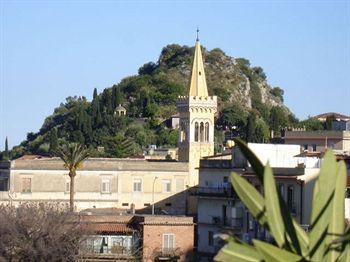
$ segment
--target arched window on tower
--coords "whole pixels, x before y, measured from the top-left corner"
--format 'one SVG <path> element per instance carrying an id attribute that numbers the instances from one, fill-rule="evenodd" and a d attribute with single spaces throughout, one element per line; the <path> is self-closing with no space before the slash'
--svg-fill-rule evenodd
<path id="1" fill-rule="evenodd" d="M 185 122 L 182 122 L 181 125 L 180 142 L 183 142 L 187 140 L 187 126 Z"/>
<path id="2" fill-rule="evenodd" d="M 208 142 L 209 142 L 209 125 L 208 121 L 205 125 L 205 141 Z"/>
<path id="3" fill-rule="evenodd" d="M 199 140 L 199 127 L 198 122 L 195 122 L 195 142 L 198 142 Z"/>
<path id="4" fill-rule="evenodd" d="M 202 121 L 200 124 L 200 141 L 203 142 L 204 142 L 205 135 L 204 132 L 204 124 Z"/>

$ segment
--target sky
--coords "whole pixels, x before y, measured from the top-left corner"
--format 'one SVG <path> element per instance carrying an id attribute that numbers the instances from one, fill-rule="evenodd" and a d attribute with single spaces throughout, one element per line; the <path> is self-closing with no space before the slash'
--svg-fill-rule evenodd
<path id="1" fill-rule="evenodd" d="M 85 96 L 91 100 L 94 87 L 100 92 L 105 88 L 117 83 L 124 77 L 136 74 L 139 67 L 150 60 L 156 62 L 163 47 L 169 44 L 194 45 L 196 36 L 196 28 L 199 27 L 201 44 L 209 49 L 219 47 L 231 56 L 248 58 L 253 66 L 261 66 L 267 75 L 269 84 L 281 87 L 285 92 L 285 103 L 299 119 L 326 112 L 337 112 L 350 115 L 350 1 L 132 1 L 12 1 L 0 0 L 0 150 L 4 149 L 5 136 L 8 137 L 10 148 L 25 140 L 27 132 L 38 132 L 45 119 L 66 97 L 76 95 Z"/>

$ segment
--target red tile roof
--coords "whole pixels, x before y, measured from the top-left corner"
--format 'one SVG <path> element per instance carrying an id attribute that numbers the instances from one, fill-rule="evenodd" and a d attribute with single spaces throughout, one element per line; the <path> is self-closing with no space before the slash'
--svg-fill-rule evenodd
<path id="1" fill-rule="evenodd" d="M 96 232 L 115 233 L 130 233 L 134 230 L 125 223 L 90 223 L 89 225 L 88 223 L 88 228 L 92 231 Z"/>

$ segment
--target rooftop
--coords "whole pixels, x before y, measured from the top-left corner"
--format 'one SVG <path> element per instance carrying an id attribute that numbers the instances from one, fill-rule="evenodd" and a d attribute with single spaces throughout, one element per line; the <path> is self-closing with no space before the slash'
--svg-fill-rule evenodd
<path id="1" fill-rule="evenodd" d="M 319 118 L 323 119 L 324 117 L 324 119 L 328 117 L 333 117 L 333 116 L 337 119 L 348 119 L 349 121 L 350 117 L 350 116 L 344 115 L 339 113 L 333 112 L 329 112 L 321 114 L 320 114 L 313 117 L 319 119 Z"/>
<path id="2" fill-rule="evenodd" d="M 136 171 L 158 171 L 181 172 L 188 172 L 188 163 L 169 161 L 149 161 L 145 159 L 117 158 L 88 158 L 83 164 L 81 170 L 90 171 L 129 171 L 127 170 Z M 15 160 L 11 161 L 11 170 L 65 170 L 63 163 L 59 158 L 55 157 L 44 157 L 40 158 L 34 157 L 30 157 L 26 156 L 25 158 L 19 158 Z"/>

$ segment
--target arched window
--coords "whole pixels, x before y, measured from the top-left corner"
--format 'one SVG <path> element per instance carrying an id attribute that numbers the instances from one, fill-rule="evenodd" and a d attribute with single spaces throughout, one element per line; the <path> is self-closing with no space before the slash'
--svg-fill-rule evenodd
<path id="1" fill-rule="evenodd" d="M 195 122 L 195 142 L 198 142 L 199 140 L 199 127 L 198 122 Z"/>
<path id="2" fill-rule="evenodd" d="M 186 141 L 187 137 L 187 127 L 185 123 L 183 121 L 181 124 L 180 142 L 182 142 Z"/>
<path id="3" fill-rule="evenodd" d="M 205 125 L 205 141 L 208 142 L 209 142 L 209 125 L 208 121 Z"/>
<path id="4" fill-rule="evenodd" d="M 203 142 L 204 142 L 204 136 L 205 138 L 204 131 L 204 124 L 202 121 L 200 124 L 200 141 Z"/>

